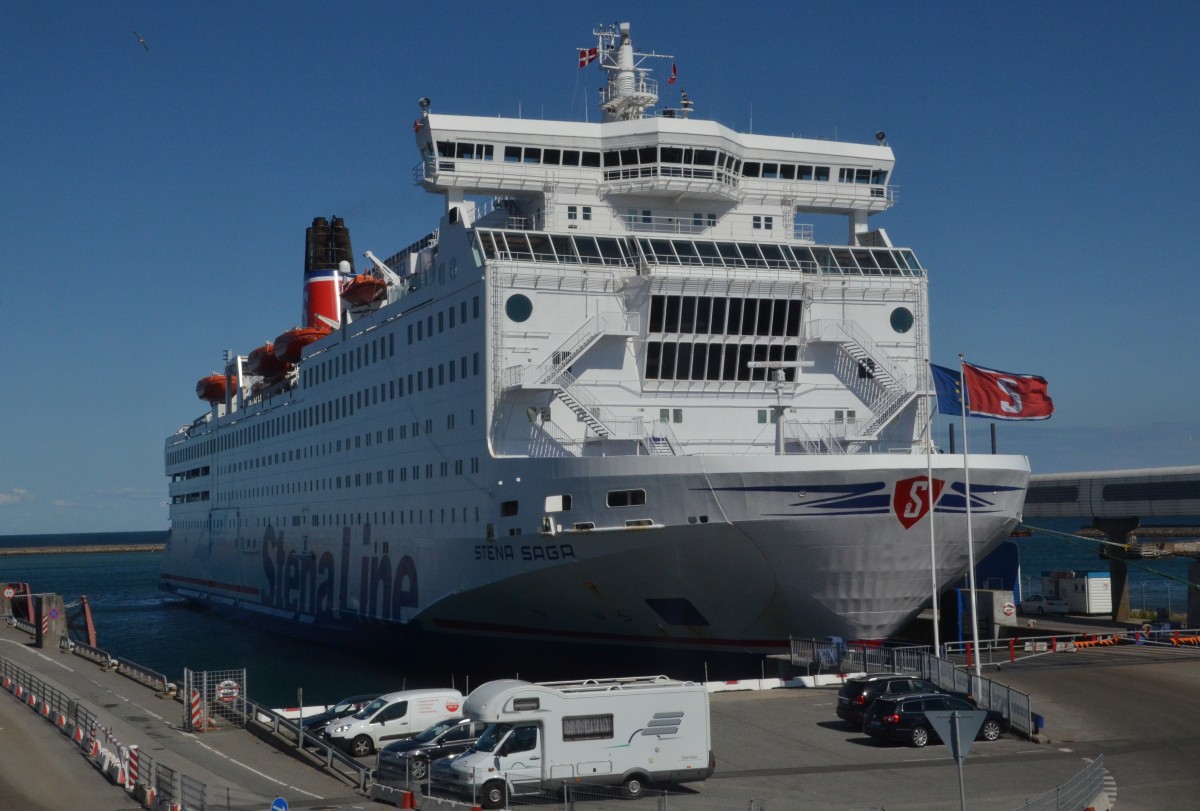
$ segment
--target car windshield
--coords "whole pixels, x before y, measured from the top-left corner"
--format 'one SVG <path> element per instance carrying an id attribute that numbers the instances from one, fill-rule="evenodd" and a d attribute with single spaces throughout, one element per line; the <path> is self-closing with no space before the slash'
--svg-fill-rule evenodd
<path id="1" fill-rule="evenodd" d="M 492 752 L 513 726 L 511 724 L 503 723 L 489 725 L 488 727 L 475 744 L 473 748 L 477 751 L 482 752 Z"/>
<path id="2" fill-rule="evenodd" d="M 374 700 L 360 711 L 353 716 L 358 719 L 367 719 L 371 717 L 389 703 L 382 697 Z"/>
<path id="3" fill-rule="evenodd" d="M 362 702 L 361 698 L 355 697 L 341 700 L 327 711 L 334 714 L 342 714 L 346 713 L 356 705 Z"/>
<path id="4" fill-rule="evenodd" d="M 422 731 L 413 737 L 413 740 L 424 743 L 434 740 L 438 736 L 458 723 L 458 719 L 452 719 L 434 725 Z"/>

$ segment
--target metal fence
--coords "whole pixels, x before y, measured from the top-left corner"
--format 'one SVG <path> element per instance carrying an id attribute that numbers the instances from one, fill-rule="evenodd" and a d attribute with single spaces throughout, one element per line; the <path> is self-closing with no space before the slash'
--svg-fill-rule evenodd
<path id="1" fill-rule="evenodd" d="M 183 683 L 183 726 L 190 731 L 199 732 L 219 727 L 223 723 L 244 727 L 247 720 L 246 669 L 210 671 L 195 671 L 185 668 Z"/>
<path id="2" fill-rule="evenodd" d="M 669 790 L 641 788 L 632 794 L 623 786 L 581 782 L 568 782 L 547 786 L 539 781 L 513 782 L 511 795 L 506 787 L 490 797 L 485 797 L 479 787 L 455 788 L 428 775 L 423 781 L 415 782 L 396 781 L 390 784 L 374 784 L 370 797 L 404 807 L 406 802 L 399 792 L 409 791 L 420 798 L 419 807 L 428 811 L 434 808 L 461 809 L 464 803 L 481 808 L 540 806 L 558 806 L 567 811 L 583 807 L 591 811 L 728 811 L 733 808 L 749 811 L 767 811 L 766 801 L 750 798 L 732 803 L 682 789 Z"/>
<path id="3" fill-rule="evenodd" d="M 1028 800 L 1015 811 L 1080 811 L 1091 806 L 1096 797 L 1103 791 L 1104 755 L 1098 755 L 1089 765 L 1065 783 L 1049 791 Z"/>
<path id="4" fill-rule="evenodd" d="M 320 759 L 325 770 L 354 784 L 361 791 L 365 791 L 373 770 L 345 754 L 334 745 L 303 729 L 298 722 L 283 717 L 272 709 L 261 706 L 248 699 L 244 703 L 247 713 L 242 725 L 254 723 L 265 729 L 270 729 L 273 734 L 294 740 L 298 748 L 310 750 Z"/>
<path id="5" fill-rule="evenodd" d="M 871 643 L 818 640 L 792 639 L 790 643 L 792 667 L 807 669 L 809 675 L 862 672 L 869 673 L 892 672 L 918 676 L 924 678 L 945 690 L 970 694 L 981 708 L 995 709 L 1004 715 L 1013 731 L 1029 737 L 1036 731 L 1030 698 L 1027 694 L 981 676 L 976 676 L 954 662 L 933 655 L 928 646 L 893 647 Z"/>

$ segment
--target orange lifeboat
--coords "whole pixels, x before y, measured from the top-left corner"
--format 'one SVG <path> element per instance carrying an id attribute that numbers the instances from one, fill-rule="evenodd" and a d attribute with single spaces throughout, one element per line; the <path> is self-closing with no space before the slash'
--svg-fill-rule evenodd
<path id="1" fill-rule="evenodd" d="M 274 352 L 277 359 L 285 363 L 295 363 L 300 360 L 303 349 L 310 344 L 328 335 L 332 331 L 330 327 L 323 325 L 294 328 L 277 337 L 274 342 Z"/>
<path id="2" fill-rule="evenodd" d="M 279 359 L 275 353 L 275 345 L 270 341 L 250 352 L 248 359 L 248 368 L 250 373 L 270 379 L 282 376 L 289 369 L 289 364 Z"/>
<path id="3" fill-rule="evenodd" d="M 227 379 L 224 375 L 213 374 L 202 378 L 196 383 L 196 394 L 202 400 L 214 404 L 225 402 L 227 395 Z M 233 386 L 237 386 L 237 377 L 232 377 L 231 381 Z"/>
<path id="4" fill-rule="evenodd" d="M 359 274 L 350 279 L 341 292 L 341 297 L 352 306 L 365 306 L 386 297 L 386 284 L 383 280 L 371 275 Z"/>

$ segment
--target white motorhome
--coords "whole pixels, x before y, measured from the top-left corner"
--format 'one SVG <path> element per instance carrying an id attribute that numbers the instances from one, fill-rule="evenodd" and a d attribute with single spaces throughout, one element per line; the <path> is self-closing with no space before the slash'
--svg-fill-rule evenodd
<path id="1" fill-rule="evenodd" d="M 411 736 L 440 721 L 461 715 L 463 698 L 459 690 L 432 688 L 401 691 L 380 696 L 354 715 L 330 722 L 324 729 L 325 737 L 358 758 L 365 756 L 391 741 Z"/>
<path id="2" fill-rule="evenodd" d="M 486 809 L 504 806 L 508 797 L 554 789 L 566 782 L 622 786 L 626 797 L 638 797 L 648 783 L 681 783 L 707 779 L 713 772 L 708 696 L 702 686 L 658 676 L 563 682 L 531 683 L 515 680 L 490 681 L 476 689 L 465 699 L 464 716 L 491 724 L 473 748 L 458 757 L 436 762 L 432 777 L 446 788 L 475 800 Z"/>

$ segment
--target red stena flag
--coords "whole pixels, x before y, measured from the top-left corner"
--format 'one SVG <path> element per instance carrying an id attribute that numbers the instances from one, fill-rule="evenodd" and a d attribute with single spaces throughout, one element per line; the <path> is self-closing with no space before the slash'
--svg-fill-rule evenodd
<path id="1" fill-rule="evenodd" d="M 668 84 L 675 84 L 677 77 L 677 72 L 675 63 L 672 63 L 670 75 L 668 79 Z"/>
<path id="2" fill-rule="evenodd" d="M 1045 379 L 1037 375 L 1010 373 L 984 368 L 963 362 L 962 367 L 964 384 L 967 392 L 967 408 L 970 415 L 1006 420 L 1036 420 L 1047 419 L 1053 414 L 1053 403 L 1048 393 L 1048 385 Z"/>
<path id="3" fill-rule="evenodd" d="M 578 49 L 579 61 L 579 67 L 584 68 L 593 61 L 598 58 L 598 49 L 593 47 L 589 49 Z"/>

